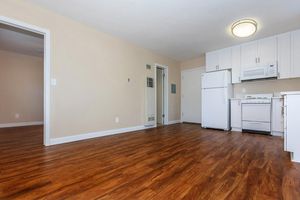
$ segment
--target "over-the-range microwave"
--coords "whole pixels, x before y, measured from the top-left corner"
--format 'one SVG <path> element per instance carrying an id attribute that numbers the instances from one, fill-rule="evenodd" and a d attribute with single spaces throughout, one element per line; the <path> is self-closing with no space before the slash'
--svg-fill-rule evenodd
<path id="1" fill-rule="evenodd" d="M 242 69 L 241 74 L 241 81 L 245 81 L 259 79 L 277 78 L 278 76 L 278 71 L 277 64 L 269 64 L 269 65 L 257 67 L 254 67 Z"/>

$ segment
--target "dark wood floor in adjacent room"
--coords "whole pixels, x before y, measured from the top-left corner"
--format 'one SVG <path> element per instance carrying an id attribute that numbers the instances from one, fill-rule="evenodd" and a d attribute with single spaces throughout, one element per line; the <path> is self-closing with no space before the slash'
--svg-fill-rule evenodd
<path id="1" fill-rule="evenodd" d="M 144 199 L 206 199 L 228 199 L 232 200 L 253 199 L 265 200 L 270 199 L 300 199 L 300 165 L 291 163 L 288 153 L 283 152 L 283 140 L 277 137 L 235 133 L 229 134 L 220 131 L 200 129 L 199 125 L 185 124 L 179 124 L 164 127 L 94 139 L 49 147 L 42 147 L 42 126 L 16 128 L 0 129 L 0 199 L 85 199 Z"/>

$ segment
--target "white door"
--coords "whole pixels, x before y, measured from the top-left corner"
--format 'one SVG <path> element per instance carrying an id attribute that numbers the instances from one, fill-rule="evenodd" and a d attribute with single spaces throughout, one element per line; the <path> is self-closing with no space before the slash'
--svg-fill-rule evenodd
<path id="1" fill-rule="evenodd" d="M 276 132 L 283 133 L 284 130 L 283 125 L 283 99 L 281 98 L 275 98 L 273 99 L 272 100 L 272 132 Z"/>
<path id="2" fill-rule="evenodd" d="M 278 36 L 278 73 L 279 71 L 278 78 L 281 79 L 290 78 L 291 74 L 291 33 L 289 32 L 290 33 L 285 33 Z"/>
<path id="3" fill-rule="evenodd" d="M 232 66 L 231 53 L 232 55 L 231 48 L 224 48 L 226 49 L 222 49 L 218 51 L 219 55 L 218 58 L 219 56 L 219 69 L 221 70 L 226 69 L 230 69 Z"/>
<path id="4" fill-rule="evenodd" d="M 257 41 L 253 41 L 255 42 L 252 42 L 241 45 L 241 64 L 242 68 L 246 69 L 249 68 L 253 68 L 257 66 Z"/>
<path id="5" fill-rule="evenodd" d="M 206 71 L 208 72 L 212 71 L 216 71 L 218 69 L 219 63 L 219 56 L 218 51 L 212 51 L 214 52 L 210 52 L 206 53 Z"/>
<path id="6" fill-rule="evenodd" d="M 155 89 L 155 84 L 156 86 L 155 79 L 155 70 L 153 66 L 151 66 L 151 68 L 146 70 L 145 85 L 146 89 L 145 87 L 146 92 L 145 95 L 146 95 L 145 100 L 145 126 L 155 126 L 156 124 L 155 113 L 156 115 L 156 108 L 155 103 L 156 101 L 155 96 L 156 98 Z"/>
<path id="7" fill-rule="evenodd" d="M 200 68 L 198 68 L 189 70 L 185 70 L 181 72 L 181 92 L 182 96 L 181 98 L 182 120 L 183 122 L 200 123 L 201 123 L 201 74 L 205 72 L 204 66 Z"/>
<path id="8" fill-rule="evenodd" d="M 229 107 L 227 98 L 228 100 L 227 92 L 227 88 L 214 88 L 212 89 L 203 89 L 202 92 L 202 127 L 208 128 L 227 129 L 228 129 L 228 107 Z"/>
<path id="9" fill-rule="evenodd" d="M 264 39 L 258 40 L 258 64 L 259 66 L 263 66 L 276 65 L 277 57 L 277 38 L 275 37 L 270 37 Z"/>
<path id="10" fill-rule="evenodd" d="M 292 77 L 300 77 L 300 44 L 300 30 L 298 30 L 293 32 L 292 33 L 292 43 L 291 41 L 292 47 L 292 71 L 291 73 Z"/>

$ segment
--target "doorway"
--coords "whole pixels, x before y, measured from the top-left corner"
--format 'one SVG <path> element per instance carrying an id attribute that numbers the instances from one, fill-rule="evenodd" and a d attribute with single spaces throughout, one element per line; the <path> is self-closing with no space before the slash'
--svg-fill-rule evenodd
<path id="1" fill-rule="evenodd" d="M 162 126 L 167 124 L 168 122 L 168 96 L 168 83 L 167 70 L 168 70 L 167 66 L 160 65 L 156 64 L 155 72 L 156 82 L 155 80 L 156 84 L 155 90 L 156 96 L 155 102 L 156 100 L 156 126 Z"/>
<path id="2" fill-rule="evenodd" d="M 31 60 L 28 65 L 32 66 L 31 62 L 34 63 L 39 62 L 41 70 L 40 77 L 40 81 L 32 82 L 36 85 L 30 86 L 26 86 L 26 91 L 21 91 L 21 93 L 14 96 L 14 101 L 18 103 L 20 99 L 26 102 L 31 102 L 30 98 L 35 97 L 33 101 L 37 100 L 37 95 L 39 98 L 38 104 L 41 108 L 37 111 L 28 110 L 28 104 L 24 106 L 18 105 L 20 108 L 16 109 L 16 105 L 8 112 L 12 120 L 11 124 L 8 120 L 3 120 L 1 123 L 3 127 L 9 127 L 26 126 L 43 124 L 43 144 L 46 146 L 50 145 L 50 71 L 50 31 L 22 22 L 2 16 L 0 16 L 0 23 L 2 31 L 1 37 L 6 37 L 4 39 L 6 43 L 1 43 L 3 50 L 8 51 L 12 51 L 11 55 L 21 54 L 22 60 L 20 58 L 20 67 L 25 66 L 25 61 Z M 10 92 L 12 91 L 15 93 L 17 92 L 16 88 L 19 86 L 25 86 L 20 82 L 15 81 L 11 83 L 12 88 Z M 38 57 L 41 56 L 41 62 L 36 59 L 31 59 L 31 57 Z M 31 80 L 27 79 L 22 82 L 27 84 Z M 35 74 L 26 77 L 35 77 L 39 75 Z M 18 64 L 16 60 L 12 63 L 17 66 Z M 9 72 L 8 74 L 15 74 L 20 72 L 16 71 L 16 73 Z M 24 78 L 26 74 L 21 75 L 20 77 Z M 6 104 L 11 104 L 14 102 L 10 102 Z M 39 115 L 35 115 L 38 111 Z M 39 44 L 34 42 L 39 41 Z M 20 78 L 16 79 L 20 81 Z M 35 89 L 38 88 L 38 91 Z M 30 54 L 32 55 L 25 55 Z"/>
<path id="3" fill-rule="evenodd" d="M 156 96 L 157 108 L 156 106 L 157 120 L 157 126 L 165 125 L 164 124 L 164 79 L 165 75 L 164 73 L 164 69 L 162 68 L 157 67 L 156 74 L 157 81 L 156 82 L 156 92 L 157 92 Z"/>

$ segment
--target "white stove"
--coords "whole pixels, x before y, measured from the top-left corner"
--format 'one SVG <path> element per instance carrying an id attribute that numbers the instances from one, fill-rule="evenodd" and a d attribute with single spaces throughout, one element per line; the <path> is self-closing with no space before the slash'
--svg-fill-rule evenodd
<path id="1" fill-rule="evenodd" d="M 253 94 L 249 95 L 245 95 L 245 98 L 241 100 L 242 108 L 242 130 L 248 132 L 250 132 L 248 131 L 260 133 L 269 134 L 271 133 L 271 112 L 272 104 L 271 106 L 272 98 L 273 94 Z"/>

